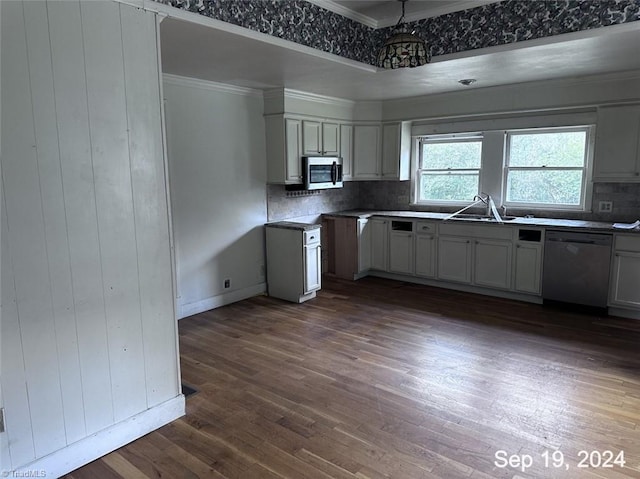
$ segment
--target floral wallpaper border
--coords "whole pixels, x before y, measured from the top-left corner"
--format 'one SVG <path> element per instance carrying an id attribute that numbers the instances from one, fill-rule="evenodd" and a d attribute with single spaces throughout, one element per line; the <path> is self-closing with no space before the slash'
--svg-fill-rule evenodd
<path id="1" fill-rule="evenodd" d="M 640 0 L 508 0 L 408 23 L 407 27 L 426 40 L 433 56 L 448 54 L 562 34 L 598 28 L 640 20 Z M 394 27 L 375 29 L 303 0 L 154 0 L 161 3 L 291 41 L 323 51 L 361 62 L 375 65 L 377 52 Z"/>

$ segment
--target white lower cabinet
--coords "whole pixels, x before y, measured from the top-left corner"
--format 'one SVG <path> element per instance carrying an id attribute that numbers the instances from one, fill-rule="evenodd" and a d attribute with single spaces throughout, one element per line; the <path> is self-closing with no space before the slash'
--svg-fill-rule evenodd
<path id="1" fill-rule="evenodd" d="M 299 303 L 314 298 L 321 287 L 321 274 L 322 268 L 320 227 L 312 227 L 302 224 L 295 226 L 290 223 L 279 222 L 266 225 L 267 281 L 269 296 Z"/>
<path id="2" fill-rule="evenodd" d="M 542 255 L 542 244 L 526 243 L 517 243 L 515 247 L 514 290 L 519 292 L 535 294 L 541 294 L 541 277 Z"/>
<path id="3" fill-rule="evenodd" d="M 321 247 L 319 242 L 310 244 L 304 246 L 305 254 L 305 258 L 304 267 L 305 271 L 304 278 L 304 295 L 320 289 L 321 287 Z"/>
<path id="4" fill-rule="evenodd" d="M 394 273 L 413 274 L 415 270 L 414 253 L 414 235 L 412 232 L 400 231 L 392 231 L 389 234 L 389 271 Z"/>
<path id="5" fill-rule="evenodd" d="M 472 243 L 470 239 L 462 237 L 458 237 L 440 236 L 438 242 L 438 278 L 448 281 L 467 283 L 471 283 L 471 271 Z"/>
<path id="6" fill-rule="evenodd" d="M 416 257 L 415 266 L 415 271 L 416 275 L 429 278 L 435 277 L 436 273 L 436 240 L 434 235 L 416 235 L 415 252 Z"/>
<path id="7" fill-rule="evenodd" d="M 474 255 L 473 284 L 486 287 L 509 290 L 511 286 L 512 256 L 512 241 L 500 240 L 479 239 L 474 241 Z"/>
<path id="8" fill-rule="evenodd" d="M 617 235 L 615 239 L 615 243 L 610 285 L 610 298 L 609 303 L 613 306 L 640 310 L 640 237 L 627 235 Z"/>
<path id="9" fill-rule="evenodd" d="M 371 269 L 383 271 L 387 271 L 388 267 L 388 220 L 384 219 L 373 218 L 369 220 L 371 235 Z"/>
<path id="10" fill-rule="evenodd" d="M 372 250 L 371 247 L 371 225 L 369 219 L 358 219 L 358 269 L 357 273 L 362 273 L 371 269 Z"/>

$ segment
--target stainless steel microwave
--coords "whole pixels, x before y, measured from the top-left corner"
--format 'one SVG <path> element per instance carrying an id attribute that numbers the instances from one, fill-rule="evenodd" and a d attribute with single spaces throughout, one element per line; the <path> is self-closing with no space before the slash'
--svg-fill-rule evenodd
<path id="1" fill-rule="evenodd" d="M 339 188 L 343 187 L 342 157 L 324 157 L 302 156 L 303 176 L 305 189 L 311 190 L 333 188 Z"/>

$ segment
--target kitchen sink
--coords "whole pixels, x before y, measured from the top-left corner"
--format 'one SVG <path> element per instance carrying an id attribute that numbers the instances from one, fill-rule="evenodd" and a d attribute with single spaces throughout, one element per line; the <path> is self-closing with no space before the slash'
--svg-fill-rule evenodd
<path id="1" fill-rule="evenodd" d="M 454 220 L 465 220 L 478 221 L 497 222 L 497 220 L 492 216 L 477 214 L 458 214 L 449 219 Z M 512 221 L 518 217 L 512 216 L 501 216 L 502 221 Z"/>

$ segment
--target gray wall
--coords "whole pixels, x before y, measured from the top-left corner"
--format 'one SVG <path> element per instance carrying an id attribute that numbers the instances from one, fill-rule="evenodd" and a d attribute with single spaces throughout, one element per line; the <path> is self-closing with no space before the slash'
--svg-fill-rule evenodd
<path id="1" fill-rule="evenodd" d="M 266 177 L 265 138 L 262 96 L 251 92 L 231 92 L 210 83 L 165 76 L 164 93 L 166 101 L 167 135 L 172 209 L 176 259 L 178 317 L 184 317 L 260 293 L 264 290 L 264 246 L 263 225 L 266 221 Z M 231 288 L 223 288 L 224 279 L 231 279 Z"/>

